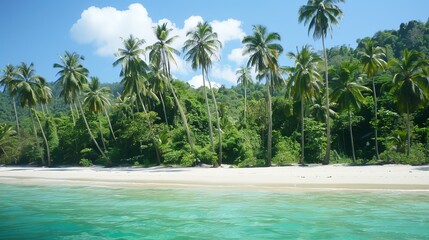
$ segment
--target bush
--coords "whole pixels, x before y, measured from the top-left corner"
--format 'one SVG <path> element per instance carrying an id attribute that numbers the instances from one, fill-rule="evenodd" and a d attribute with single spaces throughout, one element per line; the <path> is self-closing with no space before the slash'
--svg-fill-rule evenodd
<path id="1" fill-rule="evenodd" d="M 93 165 L 91 160 L 84 158 L 82 158 L 79 163 L 79 165 L 83 166 L 84 167 L 89 167 Z"/>
<path id="2" fill-rule="evenodd" d="M 289 165 L 298 161 L 300 156 L 299 149 L 299 144 L 295 141 L 290 138 L 286 137 L 280 137 L 282 138 L 278 141 L 274 147 L 275 152 L 275 156 L 272 159 L 272 163 L 276 165 Z"/>
<path id="3" fill-rule="evenodd" d="M 261 167 L 265 166 L 265 161 L 261 159 L 258 159 L 254 157 L 250 158 L 248 158 L 242 161 L 238 164 L 238 167 L 242 168 L 243 167 Z"/>
<path id="4" fill-rule="evenodd" d="M 190 153 L 185 153 L 185 155 L 184 153 L 180 162 L 180 164 L 181 166 L 190 167 L 195 165 L 195 158 L 194 154 Z"/>
<path id="5" fill-rule="evenodd" d="M 406 153 L 399 152 L 392 149 L 387 150 L 380 154 L 380 159 L 384 161 L 385 163 L 398 164 L 422 165 L 429 163 L 429 159 L 425 154 L 425 150 L 422 144 L 418 143 L 419 144 L 414 144 L 411 148 L 410 154 L 407 157 Z"/>

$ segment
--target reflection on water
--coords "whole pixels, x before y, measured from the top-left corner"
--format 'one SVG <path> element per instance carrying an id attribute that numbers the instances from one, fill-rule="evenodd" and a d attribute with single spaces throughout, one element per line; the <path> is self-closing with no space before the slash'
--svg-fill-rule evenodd
<path id="1" fill-rule="evenodd" d="M 282 193 L 247 191 L 238 192 L 234 190 L 223 191 L 218 189 L 133 189 L 56 186 L 20 186 L 0 184 L 0 239 L 182 239 L 366 239 L 429 239 L 429 193 L 373 192 L 352 192 Z"/>

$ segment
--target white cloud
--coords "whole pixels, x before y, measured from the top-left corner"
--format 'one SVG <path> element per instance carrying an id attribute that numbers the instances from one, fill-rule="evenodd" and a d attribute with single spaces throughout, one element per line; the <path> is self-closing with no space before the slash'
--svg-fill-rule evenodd
<path id="1" fill-rule="evenodd" d="M 108 7 L 100 8 L 92 6 L 82 12 L 81 17 L 76 23 L 74 23 L 70 31 L 72 38 L 80 43 L 88 44 L 92 44 L 96 46 L 96 53 L 101 56 L 112 56 L 122 44 L 121 37 L 125 38 L 132 34 L 137 37 L 145 40 L 149 44 L 154 42 L 155 38 L 152 27 L 153 25 L 152 20 L 149 16 L 147 10 L 139 3 L 129 5 L 128 9 L 123 11 L 118 10 L 112 7 Z"/>
<path id="2" fill-rule="evenodd" d="M 225 21 L 221 21 L 215 20 L 210 23 L 212 27 L 214 32 L 218 33 L 218 39 L 224 44 L 229 41 L 236 40 L 240 40 L 240 42 L 245 35 L 245 34 L 241 27 L 241 21 L 239 21 L 235 19 L 229 19 Z"/>
<path id="3" fill-rule="evenodd" d="M 228 56 L 227 55 L 228 59 L 229 60 L 234 62 L 238 65 L 243 65 L 248 58 L 247 56 L 243 55 L 243 48 L 234 48 L 236 49 L 232 49 L 232 50 Z"/>
<path id="4" fill-rule="evenodd" d="M 233 84 L 236 84 L 237 77 L 236 74 L 236 70 L 234 70 L 229 66 L 228 65 L 222 66 L 217 65 L 216 67 L 215 65 L 210 73 L 210 74 L 212 77 L 218 80 L 221 80 L 226 81 Z"/>
<path id="5" fill-rule="evenodd" d="M 197 75 L 187 82 L 189 83 L 191 87 L 195 88 L 199 88 L 199 87 L 203 86 L 203 80 L 202 75 Z M 214 88 L 220 88 L 221 86 L 222 85 L 216 82 L 212 81 L 211 82 L 211 86 Z M 208 83 L 206 81 L 206 87 L 208 87 Z"/>
<path id="6" fill-rule="evenodd" d="M 199 22 L 205 22 L 201 16 L 191 16 L 184 20 L 182 28 L 175 23 L 168 19 L 164 18 L 157 21 L 153 21 L 145 7 L 139 3 L 130 4 L 126 10 L 119 10 L 113 7 L 105 7 L 101 8 L 92 6 L 82 12 L 81 16 L 73 25 L 70 30 L 70 34 L 75 41 L 82 44 L 89 44 L 95 46 L 95 53 L 100 56 L 113 56 L 117 49 L 123 47 L 122 38 L 126 38 L 131 34 L 146 41 L 145 46 L 155 43 L 156 39 L 153 29 L 157 24 L 167 23 L 168 27 L 171 28 L 171 36 L 178 36 L 171 46 L 180 51 L 186 39 L 186 34 L 195 28 Z M 225 45 L 228 41 L 240 40 L 246 35 L 241 28 L 241 22 L 234 19 L 229 19 L 223 21 L 215 20 L 210 23 L 213 27 L 213 31 L 217 32 L 219 40 Z M 183 55 L 174 57 L 178 66 L 172 65 L 172 73 L 181 74 L 186 74 L 191 72 L 191 68 L 183 59 Z M 220 76 L 228 81 L 231 81 L 230 69 L 219 69 Z M 231 56 L 232 61 L 241 61 L 238 56 Z"/>

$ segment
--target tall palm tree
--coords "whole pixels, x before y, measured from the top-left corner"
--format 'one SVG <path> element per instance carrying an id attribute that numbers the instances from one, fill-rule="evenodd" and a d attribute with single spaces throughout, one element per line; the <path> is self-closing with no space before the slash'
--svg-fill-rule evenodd
<path id="1" fill-rule="evenodd" d="M 267 33 L 266 27 L 259 25 L 253 25 L 253 35 L 243 37 L 242 43 L 245 44 L 243 54 L 251 54 L 247 64 L 248 67 L 254 67 L 259 79 L 265 79 L 266 83 L 267 96 L 268 130 L 267 151 L 268 149 L 266 165 L 271 167 L 272 149 L 272 114 L 271 93 L 278 75 L 280 67 L 278 61 L 278 56 L 282 53 L 283 49 L 281 45 L 275 41 L 281 41 L 281 36 L 277 33 Z"/>
<path id="2" fill-rule="evenodd" d="M 144 113 L 148 113 L 147 109 L 143 101 L 142 96 L 145 96 L 149 94 L 155 97 L 155 94 L 146 88 L 149 66 L 140 58 L 145 52 L 142 46 L 145 42 L 143 39 L 134 38 L 131 34 L 130 37 L 123 40 L 124 48 L 120 48 L 115 55 L 118 59 L 113 63 L 113 67 L 121 64 L 122 68 L 121 67 L 120 75 L 122 78 L 121 82 L 124 86 L 123 92 L 123 96 L 131 96 L 135 95 L 139 100 Z M 152 126 L 153 125 L 149 124 L 150 134 L 155 148 L 158 165 L 161 163 L 159 150 L 158 147 L 158 141 L 154 135 Z"/>
<path id="3" fill-rule="evenodd" d="M 10 95 L 14 111 L 16 124 L 16 131 L 19 136 L 19 120 L 17 111 L 16 106 L 16 99 L 15 99 L 17 91 L 16 86 L 16 82 L 12 80 L 14 80 L 16 74 L 16 70 L 14 66 L 9 64 L 7 64 L 5 68 L 2 71 L 3 74 L 0 79 L 0 86 L 4 87 L 4 91 L 7 91 Z"/>
<path id="4" fill-rule="evenodd" d="M 394 74 L 393 81 L 393 86 L 391 90 L 393 93 L 394 98 L 398 106 L 399 111 L 406 114 L 407 118 L 406 124 L 407 134 L 407 155 L 409 155 L 411 148 L 411 138 L 410 127 L 411 123 L 410 118 L 410 114 L 423 104 L 427 103 L 429 99 L 429 76 L 427 71 L 426 71 L 429 66 L 429 61 L 425 59 L 422 53 L 405 49 L 403 53 L 403 57 L 400 59 L 394 59 L 392 66 L 392 70 Z"/>
<path id="5" fill-rule="evenodd" d="M 380 159 L 379 155 L 378 142 L 378 115 L 377 98 L 374 75 L 380 70 L 384 70 L 387 64 L 385 60 L 386 56 L 384 48 L 375 45 L 374 41 L 366 41 L 365 44 L 365 49 L 359 53 L 360 55 L 360 60 L 363 67 L 362 71 L 372 80 L 372 88 L 374 104 L 374 117 L 375 125 L 374 129 L 375 139 L 375 145 L 376 157 L 378 161 Z"/>
<path id="6" fill-rule="evenodd" d="M 301 164 L 304 164 L 305 157 L 304 128 L 304 121 L 305 101 L 310 100 L 314 95 L 318 93 L 321 79 L 322 79 L 321 75 L 318 72 L 318 66 L 323 60 L 313 52 L 311 46 L 307 45 L 302 48 L 300 52 L 295 53 L 291 52 L 288 53 L 288 56 L 295 62 L 294 66 L 290 70 L 290 80 L 288 83 L 288 89 L 290 89 L 293 96 L 300 101 L 301 105 Z"/>
<path id="7" fill-rule="evenodd" d="M 337 69 L 333 69 L 331 74 L 333 75 L 332 83 L 333 87 L 333 91 L 331 96 L 333 101 L 335 101 L 341 111 L 347 111 L 349 119 L 349 127 L 351 146 L 352 150 L 353 164 L 354 164 L 356 160 L 355 153 L 353 137 L 352 125 L 351 120 L 351 110 L 353 109 L 358 110 L 364 101 L 364 97 L 361 92 L 370 92 L 370 89 L 362 85 L 357 81 L 356 77 L 356 73 L 359 68 L 359 66 L 350 62 L 345 62 Z"/>
<path id="8" fill-rule="evenodd" d="M 217 33 L 213 32 L 212 27 L 206 22 L 202 23 L 200 22 L 194 30 L 187 33 L 188 38 L 185 42 L 183 48 L 183 52 L 185 52 L 185 57 L 186 61 L 191 62 L 191 65 L 194 70 L 201 68 L 203 80 L 203 91 L 206 103 L 209 124 L 210 138 L 212 151 L 215 152 L 214 149 L 213 133 L 211 121 L 210 109 L 207 96 L 205 82 L 207 79 L 209 86 L 209 90 L 211 91 L 212 97 L 214 103 L 219 142 L 218 165 L 222 165 L 222 141 L 218 108 L 214 92 L 208 77 L 208 73 L 212 65 L 212 59 L 218 59 L 218 52 L 222 45 L 218 38 Z"/>
<path id="9" fill-rule="evenodd" d="M 324 55 L 325 65 L 325 79 L 326 109 L 329 109 L 329 94 L 328 71 L 328 62 L 326 49 L 325 44 L 325 39 L 329 30 L 330 33 L 332 33 L 332 24 L 337 25 L 343 14 L 342 11 L 335 3 L 344 2 L 344 0 L 308 0 L 306 5 L 301 6 L 298 13 L 299 15 L 298 19 L 299 23 L 304 22 L 304 26 L 308 24 L 308 34 L 313 28 L 313 39 L 322 39 L 322 43 Z M 323 164 L 329 164 L 330 156 L 331 144 L 330 123 L 330 119 L 328 114 L 326 114 L 326 123 L 327 141 L 327 145 L 326 152 Z"/>
<path id="10" fill-rule="evenodd" d="M 35 116 L 42 134 L 44 142 L 46 147 L 46 151 L 48 160 L 48 166 L 52 165 L 51 164 L 50 151 L 48 142 L 43 128 L 37 113 L 36 114 L 35 108 L 40 98 L 39 92 L 42 87 L 46 83 L 45 79 L 40 76 L 35 74 L 34 66 L 32 62 L 29 66 L 25 63 L 21 63 L 18 67 L 16 74 L 16 80 L 17 85 L 18 97 L 21 107 L 27 106 L 34 115 Z M 36 142 L 37 140 L 37 131 L 33 121 L 33 128 L 36 135 Z M 42 164 L 44 164 L 44 159 L 42 154 Z"/>
<path id="11" fill-rule="evenodd" d="M 250 69 L 247 67 L 241 67 L 236 71 L 236 75 L 238 75 L 237 83 L 242 85 L 244 88 L 244 112 L 243 110 L 244 118 L 244 125 L 246 128 L 246 122 L 247 104 L 247 86 L 252 83 L 253 83 L 253 80 L 250 73 Z"/>
<path id="12" fill-rule="evenodd" d="M 48 113 L 48 109 L 47 104 L 51 101 L 53 97 L 52 90 L 46 83 L 42 83 L 41 87 L 40 87 L 38 95 L 39 95 L 39 101 L 43 114 L 47 114 Z"/>
<path id="13" fill-rule="evenodd" d="M 71 53 L 66 51 L 64 56 L 60 57 L 61 64 L 55 63 L 52 67 L 60 69 L 57 74 L 59 77 L 55 84 L 60 84 L 62 87 L 60 94 L 64 99 L 66 103 L 77 102 L 80 111 L 85 123 L 87 129 L 89 134 L 93 141 L 96 147 L 101 154 L 103 158 L 108 159 L 104 152 L 100 147 L 93 134 L 90 128 L 84 112 L 80 98 L 81 93 L 83 89 L 83 85 L 87 82 L 88 70 L 81 64 L 81 60 L 84 60 L 84 58 L 75 52 Z"/>
<path id="14" fill-rule="evenodd" d="M 100 87 L 100 83 L 98 77 L 91 77 L 90 82 L 85 90 L 84 99 L 84 104 L 90 112 L 96 113 L 98 115 L 99 123 L 99 128 L 104 148 L 106 150 L 102 131 L 100 114 L 103 112 L 108 120 L 110 130 L 115 140 L 116 138 L 114 132 L 111 126 L 106 107 L 112 106 L 109 98 L 111 94 L 110 89 L 106 87 Z"/>
<path id="15" fill-rule="evenodd" d="M 170 46 L 173 42 L 178 36 L 174 36 L 170 37 L 172 29 L 167 27 L 166 23 L 157 26 L 154 31 L 158 41 L 152 45 L 147 48 L 150 50 L 149 56 L 150 60 L 154 66 L 157 66 L 161 71 L 165 77 L 160 76 L 158 83 L 159 86 L 164 86 L 165 84 L 172 94 L 176 105 L 179 111 L 182 121 L 184 125 L 190 147 L 192 152 L 194 152 L 194 148 L 190 130 L 188 124 L 187 118 L 180 102 L 178 98 L 175 90 L 172 83 L 171 72 L 171 64 L 177 65 L 173 55 L 178 55 L 181 53 L 179 51 Z M 160 97 L 163 104 L 164 110 L 165 114 L 165 109 L 161 92 Z"/>
<path id="16" fill-rule="evenodd" d="M 124 48 L 119 48 L 117 53 L 114 55 L 119 58 L 113 63 L 113 67 L 121 64 L 122 68 L 121 67 L 120 77 L 122 77 L 121 83 L 124 84 L 123 95 L 127 96 L 135 94 L 140 102 L 141 106 L 146 113 L 147 111 L 142 99 L 142 96 L 146 90 L 145 84 L 148 67 L 145 62 L 141 58 L 145 52 L 142 45 L 146 42 L 142 39 L 135 38 L 132 34 L 128 38 L 123 40 Z"/>

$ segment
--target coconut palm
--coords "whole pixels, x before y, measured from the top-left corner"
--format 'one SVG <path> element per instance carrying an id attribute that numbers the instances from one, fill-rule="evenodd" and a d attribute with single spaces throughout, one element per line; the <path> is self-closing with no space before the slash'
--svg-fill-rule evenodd
<path id="1" fill-rule="evenodd" d="M 124 85 L 123 94 L 125 96 L 129 96 L 135 94 L 140 102 L 141 106 L 145 112 L 147 112 L 146 108 L 143 102 L 142 95 L 144 95 L 146 90 L 145 84 L 148 67 L 144 61 L 140 58 L 145 54 L 144 49 L 141 48 L 145 41 L 142 39 L 135 38 L 131 34 L 130 37 L 123 40 L 124 48 L 119 48 L 117 53 L 114 55 L 119 58 L 113 63 L 113 67 L 121 64 L 122 68 L 121 67 L 120 77 L 122 77 L 121 83 Z"/>
<path id="2" fill-rule="evenodd" d="M 147 96 L 149 95 L 155 98 L 157 97 L 151 90 L 146 88 L 148 77 L 148 72 L 149 68 L 145 62 L 140 58 L 145 52 L 141 47 L 146 42 L 142 39 L 135 38 L 131 34 L 130 37 L 123 40 L 124 48 L 120 48 L 115 55 L 118 59 L 113 63 L 113 67 L 121 64 L 122 68 L 121 67 L 120 75 L 122 78 L 121 82 L 124 86 L 122 96 L 131 96 L 135 95 L 139 100 L 144 113 L 148 113 L 147 109 L 143 101 L 143 96 Z M 159 150 L 158 147 L 158 140 L 154 135 L 152 126 L 153 125 L 149 124 L 149 128 L 151 137 L 156 151 L 157 161 L 159 165 L 161 163 Z"/>
<path id="3" fill-rule="evenodd" d="M 100 87 L 100 83 L 98 77 L 91 77 L 90 82 L 87 86 L 85 90 L 84 99 L 84 104 L 87 108 L 89 112 L 97 113 L 99 122 L 99 128 L 104 149 L 106 149 L 105 145 L 102 131 L 100 114 L 103 112 L 108 120 L 110 130 L 115 140 L 116 138 L 112 129 L 107 110 L 107 107 L 112 106 L 109 98 L 111 94 L 110 89 L 106 87 Z"/>
<path id="4" fill-rule="evenodd" d="M 247 67 L 241 67 L 236 71 L 236 75 L 238 75 L 237 83 L 242 85 L 244 88 L 244 112 L 243 110 L 244 118 L 244 125 L 246 128 L 246 122 L 247 104 L 247 86 L 252 83 L 253 83 L 253 80 L 250 74 L 250 69 Z"/>
<path id="5" fill-rule="evenodd" d="M 85 59 L 75 52 L 71 53 L 66 51 L 64 56 L 60 57 L 61 64 L 55 63 L 52 67 L 61 69 L 57 74 L 59 77 L 55 84 L 61 85 L 62 87 L 60 94 L 64 99 L 67 104 L 72 102 L 77 103 L 89 134 L 98 150 L 105 159 L 108 159 L 104 152 L 100 147 L 93 134 L 90 128 L 84 112 L 80 98 L 81 93 L 84 85 L 87 81 L 88 71 L 80 62 Z"/>
<path id="6" fill-rule="evenodd" d="M 324 55 L 325 65 L 325 85 L 326 105 L 325 103 L 326 109 L 329 109 L 329 94 L 328 71 L 328 62 L 326 49 L 325 44 L 325 39 L 329 30 L 330 33 L 332 33 L 332 24 L 336 25 L 343 15 L 342 10 L 335 4 L 340 2 L 344 2 L 344 0 L 308 0 L 306 5 L 301 6 L 298 13 L 299 15 L 298 19 L 299 23 L 304 22 L 304 26 L 308 24 L 308 34 L 313 28 L 313 39 L 322 39 L 322 43 Z M 329 164 L 331 145 L 330 123 L 328 114 L 326 114 L 326 121 L 327 143 L 326 153 L 324 159 L 323 164 Z"/>
<path id="7" fill-rule="evenodd" d="M 35 116 L 42 134 L 44 142 L 46 147 L 46 151 L 48 160 L 48 166 L 52 165 L 51 164 L 50 151 L 48 142 L 43 128 L 37 113 L 36 114 L 35 108 L 39 101 L 40 97 L 39 93 L 42 86 L 46 84 L 45 79 L 40 76 L 35 74 L 34 66 L 32 62 L 29 66 L 25 63 L 21 63 L 18 67 L 16 74 L 16 83 L 18 98 L 21 107 L 26 107 L 26 105 Z M 35 133 L 37 143 L 37 131 L 35 127 L 34 120 L 33 123 L 33 129 Z M 41 151 L 42 164 L 44 164 L 44 157 Z M 32 117 L 31 112 L 30 115 Z"/>
<path id="8" fill-rule="evenodd" d="M 380 70 L 384 70 L 387 64 L 385 60 L 386 56 L 384 48 L 377 46 L 371 41 L 365 42 L 365 47 L 364 51 L 360 52 L 360 60 L 363 67 L 362 71 L 372 80 L 372 86 L 374 105 L 374 123 L 375 145 L 376 157 L 378 161 L 380 159 L 379 155 L 378 142 L 378 115 L 377 98 L 374 75 Z"/>
<path id="9" fill-rule="evenodd" d="M 167 122 L 167 118 L 165 112 L 165 107 L 162 95 L 162 90 L 165 85 L 169 89 L 173 96 L 175 103 L 178 108 L 182 121 L 184 125 L 190 147 L 192 152 L 194 152 L 193 142 L 185 113 L 177 96 L 175 90 L 171 81 L 171 64 L 177 65 L 173 55 L 178 55 L 181 53 L 179 51 L 170 46 L 173 42 L 178 36 L 169 37 L 172 30 L 168 28 L 166 23 L 157 26 L 154 31 L 158 41 L 146 49 L 150 50 L 149 56 L 151 63 L 155 66 L 161 71 L 162 75 L 157 75 L 157 81 L 155 81 L 157 86 L 161 87 L 160 98 L 163 105 L 164 113 Z"/>
<path id="10" fill-rule="evenodd" d="M 356 160 L 355 153 L 353 137 L 352 125 L 351 120 L 351 110 L 353 109 L 358 110 L 364 101 L 364 97 L 361 92 L 370 92 L 370 89 L 362 85 L 357 80 L 362 78 L 356 78 L 356 73 L 359 68 L 359 65 L 349 62 L 345 62 L 337 69 L 330 70 L 333 76 L 332 83 L 333 87 L 333 91 L 331 96 L 333 101 L 337 103 L 338 108 L 342 111 L 347 111 L 349 119 L 349 127 L 351 146 L 352 150 L 353 164 L 354 164 Z"/>
<path id="11" fill-rule="evenodd" d="M 2 71 L 3 74 L 0 79 L 0 85 L 5 89 L 3 90 L 8 92 L 11 98 L 15 116 L 16 126 L 16 131 L 19 135 L 19 120 L 17 111 L 16 106 L 16 98 L 15 100 L 16 94 L 16 83 L 17 82 L 13 81 L 15 77 L 16 71 L 15 67 L 13 65 L 7 64 L 6 67 Z"/>
<path id="12" fill-rule="evenodd" d="M 302 48 L 300 52 L 295 53 L 291 52 L 288 53 L 288 56 L 295 62 L 294 66 L 290 70 L 290 80 L 288 83 L 288 89 L 290 89 L 293 96 L 300 101 L 301 105 L 301 164 L 304 164 L 305 155 L 304 134 L 304 113 L 305 109 L 304 105 L 305 101 L 310 100 L 314 95 L 318 93 L 321 79 L 321 76 L 318 72 L 318 66 L 322 60 L 322 59 L 313 52 L 311 46 L 307 45 Z"/>
<path id="13" fill-rule="evenodd" d="M 410 124 L 411 126 L 410 116 L 416 109 L 427 102 L 429 98 L 429 79 L 428 72 L 426 71 L 429 66 L 429 61 L 425 59 L 422 53 L 405 49 L 403 53 L 403 57 L 400 59 L 395 59 L 392 64 L 392 70 L 394 74 L 392 92 L 396 103 L 397 103 L 399 111 L 406 114 L 407 146 L 407 155 L 409 155 L 411 147 Z"/>
<path id="14" fill-rule="evenodd" d="M 218 59 L 218 52 L 222 45 L 217 36 L 217 33 L 213 32 L 212 27 L 206 22 L 202 23 L 200 22 L 194 30 L 187 33 L 188 38 L 185 42 L 183 48 L 183 52 L 185 52 L 185 57 L 186 61 L 191 62 L 191 65 L 194 70 L 201 68 L 203 81 L 203 92 L 205 99 L 207 110 L 209 125 L 211 149 L 214 153 L 214 148 L 213 133 L 211 121 L 210 109 L 207 96 L 205 82 L 207 79 L 209 86 L 209 90 L 211 91 L 212 97 L 214 103 L 219 142 L 218 164 L 222 165 L 222 141 L 218 108 L 217 103 L 211 83 L 208 77 L 208 73 L 212 65 L 212 59 Z"/>
<path id="15" fill-rule="evenodd" d="M 52 90 L 46 83 L 43 83 L 40 88 L 39 91 L 38 96 L 39 94 L 39 101 L 43 114 L 47 114 L 48 113 L 48 109 L 47 104 L 51 101 L 53 97 Z"/>
<path id="16" fill-rule="evenodd" d="M 242 43 L 245 44 L 243 54 L 251 54 L 247 64 L 248 67 L 254 67 L 257 74 L 258 79 L 265 79 L 266 83 L 267 97 L 268 129 L 267 151 L 268 149 L 266 165 L 271 167 L 272 149 L 272 114 L 271 93 L 278 75 L 279 71 L 278 57 L 283 50 L 282 46 L 276 42 L 281 40 L 279 33 L 267 33 L 266 27 L 259 25 L 253 25 L 253 35 L 243 37 Z"/>

